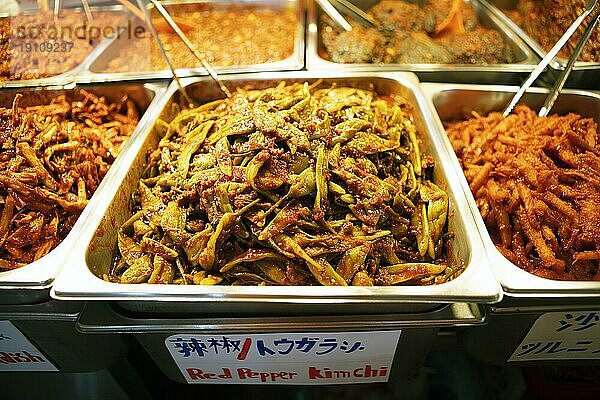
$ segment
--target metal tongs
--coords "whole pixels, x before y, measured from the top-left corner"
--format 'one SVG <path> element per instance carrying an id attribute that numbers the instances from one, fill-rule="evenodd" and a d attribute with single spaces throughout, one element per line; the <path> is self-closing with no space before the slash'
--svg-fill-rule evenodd
<path id="1" fill-rule="evenodd" d="M 214 69 L 195 48 L 185 34 L 162 5 L 155 0 L 149 0 L 173 30 L 194 55 L 199 60 L 222 91 L 227 97 L 231 97 L 231 93 L 218 76 Z M 138 6 L 145 12 L 145 19 L 158 46 L 170 69 L 173 79 L 178 87 L 183 96 L 190 106 L 194 103 L 187 93 L 185 89 L 181 84 L 172 62 L 166 51 L 162 42 L 153 24 L 148 8 L 143 4 L 143 0 L 137 0 Z"/>
<path id="2" fill-rule="evenodd" d="M 547 116 L 564 85 L 575 63 L 584 47 L 598 23 L 600 14 L 600 7 L 597 7 L 598 0 L 589 0 L 584 11 L 571 25 L 563 35 L 546 55 L 522 85 L 503 112 L 504 117 L 508 116 L 526 91 L 533 83 L 549 64 L 571 37 L 584 20 L 591 14 L 592 16 L 590 21 L 582 36 L 578 42 L 565 68 L 555 82 L 543 105 L 538 114 L 540 117 Z"/>
<path id="3" fill-rule="evenodd" d="M 62 0 L 54 0 L 54 5 L 53 9 L 54 19 L 55 24 L 57 24 L 59 19 L 60 10 L 62 9 Z M 87 19 L 91 22 L 93 19 L 88 1 L 89 0 L 81 0 L 82 5 Z M 48 1 L 46 0 L 40 1 L 38 3 L 40 9 L 44 10 L 48 10 Z"/>
<path id="4" fill-rule="evenodd" d="M 177 35 L 200 62 L 210 75 L 214 81 L 218 84 L 220 89 L 227 97 L 231 97 L 231 93 L 220 78 L 215 70 L 199 52 L 176 23 L 164 7 L 156 0 L 150 0 L 157 10 Z"/>
<path id="5" fill-rule="evenodd" d="M 347 0 L 316 0 L 316 1 L 327 15 L 336 23 L 346 31 L 351 31 L 353 26 L 342 16 L 341 12 L 351 17 L 367 28 L 375 27 L 377 23 L 371 16 Z"/>

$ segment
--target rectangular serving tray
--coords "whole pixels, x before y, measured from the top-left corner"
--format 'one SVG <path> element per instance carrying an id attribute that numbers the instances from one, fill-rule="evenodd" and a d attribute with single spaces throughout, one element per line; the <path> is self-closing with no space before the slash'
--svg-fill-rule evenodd
<path id="1" fill-rule="evenodd" d="M 500 299 L 499 286 L 491 272 L 468 205 L 452 164 L 457 162 L 448 157 L 447 143 L 442 141 L 443 133 L 435 122 L 434 113 L 420 89 L 418 81 L 414 74 L 404 73 L 318 72 L 314 71 L 248 74 L 227 76 L 225 82 L 231 88 L 249 85 L 258 88 L 272 87 L 281 81 L 292 82 L 314 82 L 321 78 L 324 85 L 335 84 L 371 89 L 383 95 L 401 95 L 414 109 L 414 117 L 423 141 L 423 152 L 432 156 L 436 162 L 433 181 L 449 192 L 450 204 L 448 229 L 456 234 L 452 247 L 455 253 L 455 259 L 464 261 L 465 271 L 454 280 L 439 285 L 374 287 L 234 286 L 218 286 L 124 284 L 107 282 L 98 277 L 109 271 L 116 247 L 117 228 L 130 216 L 130 200 L 144 169 L 147 151 L 154 148 L 160 139 L 153 129 L 155 120 L 146 120 L 141 133 L 135 137 L 118 168 L 110 171 L 109 185 L 112 190 L 103 192 L 79 237 L 78 245 L 72 249 L 69 259 L 53 287 L 52 296 L 58 299 L 114 300 L 129 311 L 159 313 L 257 313 L 284 314 L 417 312 L 434 309 L 441 304 L 461 301 L 494 302 Z M 181 80 L 188 94 L 200 104 L 223 97 L 215 83 L 206 77 Z M 169 120 L 173 117 L 171 105 L 182 99 L 174 83 L 152 110 L 153 117 Z"/>

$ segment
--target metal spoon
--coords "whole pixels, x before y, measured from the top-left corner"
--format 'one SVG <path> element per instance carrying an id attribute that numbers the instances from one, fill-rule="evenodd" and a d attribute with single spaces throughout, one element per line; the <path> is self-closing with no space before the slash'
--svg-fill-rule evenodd
<path id="1" fill-rule="evenodd" d="M 54 21 L 57 26 L 58 24 L 59 16 L 62 5 L 62 0 L 54 0 Z"/>
<path id="2" fill-rule="evenodd" d="M 585 19 L 595 8 L 599 0 L 589 0 L 584 11 L 571 25 L 563 35 L 542 60 L 522 85 L 503 112 L 504 117 L 508 116 L 526 91 L 533 83 L 549 64 L 570 38 Z"/>

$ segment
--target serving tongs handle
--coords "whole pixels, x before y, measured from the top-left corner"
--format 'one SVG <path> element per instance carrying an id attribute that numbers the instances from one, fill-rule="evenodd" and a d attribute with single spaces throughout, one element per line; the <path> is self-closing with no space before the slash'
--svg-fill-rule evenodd
<path id="1" fill-rule="evenodd" d="M 88 0 L 81 0 L 81 2 L 83 6 L 85 15 L 89 22 L 92 22 L 93 20 L 93 16 L 91 12 L 90 6 Z"/>
<path id="2" fill-rule="evenodd" d="M 158 46 L 160 51 L 164 58 L 167 63 L 172 75 L 173 80 L 177 86 L 179 91 L 185 99 L 189 106 L 191 107 L 193 103 L 192 99 L 190 98 L 185 89 L 181 84 L 178 76 L 176 72 L 173 64 L 165 49 L 163 44 L 155 28 L 149 11 L 146 5 L 143 0 L 136 0 L 141 10 L 143 10 L 144 16 L 143 20 L 145 20 Z"/>
<path id="3" fill-rule="evenodd" d="M 584 11 L 571 25 L 552 48 L 541 61 L 521 86 L 517 92 L 503 112 L 504 117 L 508 116 L 526 91 L 539 76 L 554 58 L 571 37 L 584 20 L 593 12 L 597 5 L 598 0 L 589 0 Z"/>
<path id="4" fill-rule="evenodd" d="M 574 65 L 594 30 L 595 30 L 600 19 L 600 7 L 597 7 L 593 13 L 590 21 L 583 34 L 577 44 L 564 69 L 560 74 L 546 99 L 544 104 L 540 110 L 538 116 L 543 117 L 548 115 L 568 78 L 571 71 Z"/>
<path id="5" fill-rule="evenodd" d="M 348 21 L 344 18 L 332 3 L 328 0 L 316 0 L 316 1 L 326 14 L 338 25 L 342 28 L 347 31 L 352 31 L 352 27 Z"/>
<path id="6" fill-rule="evenodd" d="M 377 23 L 371 16 L 348 0 L 330 0 L 335 6 L 347 15 L 352 17 L 362 25 L 368 28 L 376 27 Z"/>
<path id="7" fill-rule="evenodd" d="M 201 63 L 215 82 L 217 83 L 220 89 L 228 98 L 231 97 L 231 93 L 220 78 L 214 69 L 198 51 L 185 34 L 176 23 L 164 7 L 156 0 L 149 0 L 181 40 Z"/>

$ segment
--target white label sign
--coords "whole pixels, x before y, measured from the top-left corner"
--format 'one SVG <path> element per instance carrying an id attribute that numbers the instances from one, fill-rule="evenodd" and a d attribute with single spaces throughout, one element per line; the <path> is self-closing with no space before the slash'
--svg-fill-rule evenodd
<path id="1" fill-rule="evenodd" d="M 545 313 L 537 319 L 528 333 L 509 359 L 509 361 L 522 361 L 560 359 L 600 359 L 600 311 L 570 311 L 568 312 L 559 312 Z"/>
<path id="2" fill-rule="evenodd" d="M 178 367 L 188 383 L 277 384 L 288 384 L 319 385 L 387 382 L 401 331 L 374 331 L 376 332 L 292 333 L 238 335 L 211 335 L 177 334 L 165 338 L 165 344 Z"/>
<path id="3" fill-rule="evenodd" d="M 0 371 L 57 371 L 57 368 L 42 355 L 40 351 L 9 321 L 0 321 Z"/>

